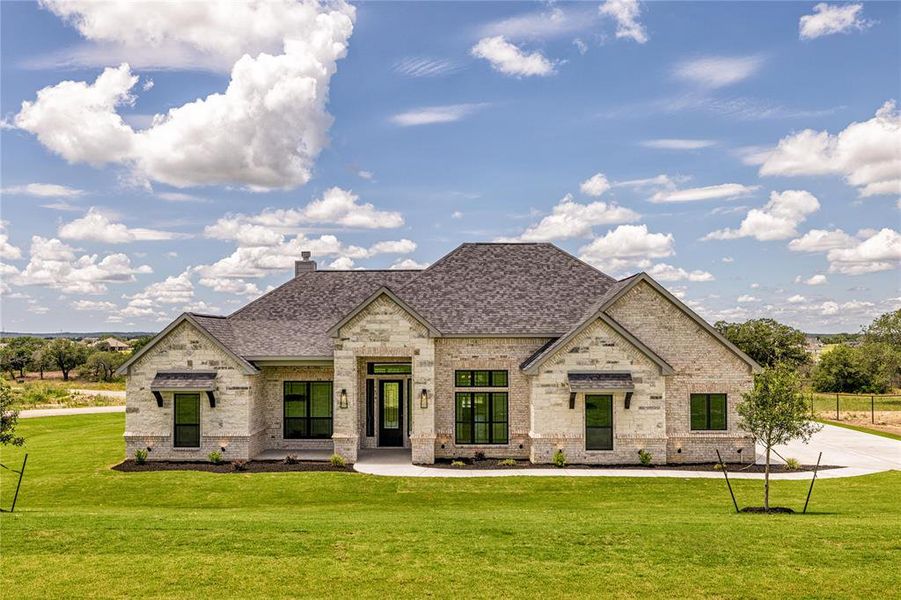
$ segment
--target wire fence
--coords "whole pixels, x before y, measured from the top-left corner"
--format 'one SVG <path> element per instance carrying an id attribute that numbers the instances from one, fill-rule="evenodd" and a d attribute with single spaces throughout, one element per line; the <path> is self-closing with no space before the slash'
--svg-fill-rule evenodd
<path id="1" fill-rule="evenodd" d="M 884 394 L 810 393 L 808 399 L 811 412 L 816 418 L 854 423 L 865 423 L 889 425 L 901 425 L 901 394 Z"/>

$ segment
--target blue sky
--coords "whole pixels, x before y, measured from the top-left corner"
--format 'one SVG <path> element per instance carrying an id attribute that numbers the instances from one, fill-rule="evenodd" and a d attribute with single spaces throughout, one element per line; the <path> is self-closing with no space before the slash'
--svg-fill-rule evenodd
<path id="1" fill-rule="evenodd" d="M 280 0 L 261 5 L 207 4 L 2 3 L 2 157 L 1 324 L 4 330 L 156 330 L 184 310 L 226 314 L 289 277 L 301 249 L 311 249 L 321 268 L 421 268 L 465 241 L 551 241 L 618 278 L 645 269 L 710 321 L 770 316 L 809 331 L 855 331 L 879 314 L 899 307 L 901 132 L 897 3 L 641 3 L 625 0 L 587 3 L 390 3 L 306 5 Z"/>

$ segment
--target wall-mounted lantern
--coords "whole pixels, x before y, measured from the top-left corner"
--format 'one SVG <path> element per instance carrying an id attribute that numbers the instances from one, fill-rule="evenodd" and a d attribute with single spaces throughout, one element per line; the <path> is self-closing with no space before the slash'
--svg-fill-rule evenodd
<path id="1" fill-rule="evenodd" d="M 570 392 L 569 399 L 569 406 L 570 410 L 575 408 L 576 396 L 576 392 Z"/>
<path id="2" fill-rule="evenodd" d="M 420 406 L 423 410 L 424 409 L 428 408 L 428 395 L 427 391 L 424 387 L 421 391 L 420 398 Z"/>
<path id="3" fill-rule="evenodd" d="M 342 389 L 339 396 L 339 407 L 345 410 L 348 406 L 347 389 Z"/>
<path id="4" fill-rule="evenodd" d="M 625 393 L 625 399 L 624 406 L 625 404 L 625 409 L 629 409 L 630 408 L 630 404 L 633 393 L 632 391 L 629 391 Z"/>

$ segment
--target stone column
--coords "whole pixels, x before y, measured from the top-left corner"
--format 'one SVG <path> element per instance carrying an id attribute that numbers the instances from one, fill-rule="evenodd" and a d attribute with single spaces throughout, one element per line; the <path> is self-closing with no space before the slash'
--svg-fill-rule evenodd
<path id="1" fill-rule="evenodd" d="M 429 338 L 428 343 L 416 350 L 412 360 L 412 409 L 413 419 L 410 440 L 412 452 L 412 463 L 417 464 L 435 464 L 435 442 L 436 438 L 435 423 L 435 406 L 438 399 L 435 395 L 435 381 L 434 340 Z M 421 396 L 423 388 L 428 394 L 427 408 L 422 407 Z M 453 398 L 440 400 L 452 402 Z"/>
<path id="2" fill-rule="evenodd" d="M 334 393 L 333 416 L 333 436 L 334 452 L 342 456 L 346 461 L 351 463 L 356 462 L 359 443 L 358 405 L 357 366 L 356 357 L 352 351 L 345 350 L 337 343 L 334 355 L 334 366 L 333 389 Z M 347 408 L 341 408 L 341 395 L 343 389 L 347 393 Z"/>

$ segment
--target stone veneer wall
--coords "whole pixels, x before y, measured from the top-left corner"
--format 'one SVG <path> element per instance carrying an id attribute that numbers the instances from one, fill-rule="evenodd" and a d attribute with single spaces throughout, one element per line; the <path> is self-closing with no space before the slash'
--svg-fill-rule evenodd
<path id="1" fill-rule="evenodd" d="M 607 313 L 666 360 L 677 373 L 666 378 L 666 410 L 667 462 L 707 462 L 716 460 L 716 448 L 720 451 L 726 461 L 753 462 L 755 450 L 752 439 L 738 427 L 739 419 L 736 408 L 741 399 L 741 393 L 751 389 L 753 381 L 750 367 L 678 307 L 646 282 L 641 282 L 615 303 Z M 728 408 L 727 420 L 728 430 L 720 432 L 690 431 L 690 393 L 726 393 Z"/>
<path id="2" fill-rule="evenodd" d="M 446 458 L 462 456 L 470 457 L 479 450 L 490 457 L 505 458 L 528 458 L 530 446 L 530 378 L 520 370 L 520 364 L 547 342 L 548 338 L 438 338 L 435 342 L 435 403 L 436 456 Z M 455 377 L 453 372 L 458 369 L 499 369 L 508 371 L 508 388 L 459 388 L 459 391 L 506 391 L 508 395 L 508 444 L 498 445 L 455 445 Z"/>
<path id="3" fill-rule="evenodd" d="M 256 402 L 256 421 L 261 428 L 253 430 L 259 432 L 261 449 L 298 450 L 324 449 L 330 451 L 333 447 L 332 439 L 285 439 L 283 423 L 284 409 L 284 381 L 332 381 L 334 375 L 332 366 L 263 366 L 261 370 L 259 390 Z M 338 410 L 337 404 L 333 402 L 333 417 Z"/>
<path id="4" fill-rule="evenodd" d="M 531 445 L 531 461 L 537 463 L 549 463 L 557 449 L 563 450 L 567 462 L 583 464 L 626 464 L 638 462 L 638 450 L 644 449 L 650 452 L 656 464 L 666 460 L 666 414 L 664 406 L 665 379 L 660 373 L 659 367 L 601 320 L 597 320 L 547 360 L 532 380 Z M 585 412 L 584 393 L 577 394 L 574 409 L 569 408 L 570 389 L 567 374 L 581 371 L 628 371 L 632 373 L 635 390 L 628 410 L 624 406 L 624 393 L 615 393 L 613 399 L 613 450 L 586 450 L 585 445 Z"/>
<path id="5" fill-rule="evenodd" d="M 211 341 L 207 335 L 188 322 L 183 322 L 128 368 L 126 392 L 126 456 L 132 458 L 136 449 L 151 447 L 147 460 L 205 460 L 209 452 L 225 447 L 224 459 L 229 460 L 250 458 L 253 448 L 249 426 L 249 414 L 254 383 L 257 376 L 245 374 L 235 360 Z M 201 445 L 199 449 L 173 448 L 174 417 L 173 412 L 173 392 L 163 392 L 164 406 L 159 407 L 149 387 L 157 371 L 174 369 L 216 370 L 216 407 L 211 409 L 205 392 L 200 397 L 201 421 Z"/>
<path id="6" fill-rule="evenodd" d="M 413 427 L 410 439 L 413 463 L 426 464 L 434 462 L 435 431 L 434 426 L 434 412 L 435 378 L 434 374 L 435 344 L 428 330 L 386 294 L 376 299 L 339 330 L 334 353 L 334 386 L 336 398 L 342 388 L 347 390 L 348 409 L 336 408 L 334 424 L 334 450 L 350 462 L 355 462 L 360 444 L 361 417 L 366 396 L 359 370 L 367 357 L 394 358 L 410 358 L 412 365 L 412 386 L 414 390 L 427 389 L 431 400 L 425 410 L 417 402 L 412 405 Z"/>

